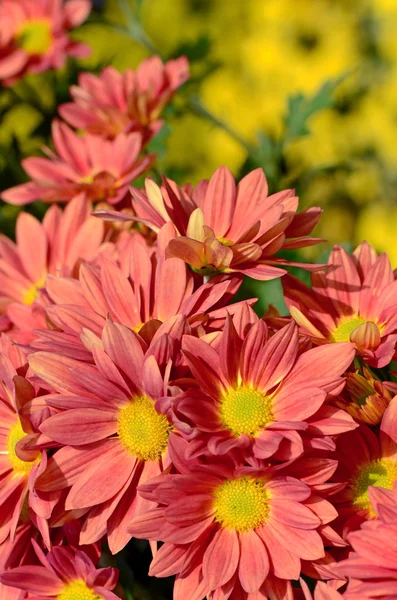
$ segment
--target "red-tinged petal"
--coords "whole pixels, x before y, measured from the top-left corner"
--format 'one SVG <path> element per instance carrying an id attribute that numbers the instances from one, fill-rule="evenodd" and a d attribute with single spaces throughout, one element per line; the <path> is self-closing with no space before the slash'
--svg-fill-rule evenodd
<path id="1" fill-rule="evenodd" d="M 165 511 L 164 515 L 166 520 L 181 527 L 192 525 L 207 518 L 213 514 L 213 509 L 210 495 L 203 494 L 201 495 L 190 495 L 182 498 L 178 501 L 172 503 Z"/>
<path id="2" fill-rule="evenodd" d="M 149 576 L 162 577 L 168 577 L 176 574 L 182 571 L 182 569 L 186 554 L 186 547 L 183 545 L 177 545 L 169 543 L 165 543 L 157 552 L 150 566 Z"/>
<path id="3" fill-rule="evenodd" d="M 42 379 L 53 386 L 53 388 L 63 394 L 71 393 L 83 396 L 91 396 L 85 387 L 80 385 L 74 374 L 74 368 L 81 365 L 78 361 L 52 353 L 46 352 L 37 352 L 29 356 L 29 364 L 34 373 Z M 94 370 L 89 366 L 83 365 L 88 369 Z"/>
<path id="4" fill-rule="evenodd" d="M 272 502 L 271 513 L 273 519 L 290 527 L 301 529 L 313 529 L 321 525 L 321 523 L 317 516 L 308 508 L 301 503 L 290 500 L 278 498 L 276 502 Z"/>
<path id="5" fill-rule="evenodd" d="M 350 335 L 350 341 L 355 344 L 355 345 L 360 352 L 367 350 L 374 350 L 379 347 L 381 342 L 381 338 L 379 330 L 376 324 L 371 322 L 366 322 L 357 327 Z"/>
<path id="6" fill-rule="evenodd" d="M 269 571 L 269 561 L 266 549 L 262 541 L 254 531 L 249 531 L 239 535 L 240 545 L 239 579 L 242 586 L 245 591 L 250 594 L 256 594 L 267 576 Z"/>
<path id="7" fill-rule="evenodd" d="M 40 430 L 51 439 L 65 445 L 79 446 L 98 441 L 114 434 L 117 430 L 117 411 L 96 410 L 92 408 L 86 408 L 84 409 L 74 409 L 54 415 L 48 419 L 41 425 Z"/>
<path id="8" fill-rule="evenodd" d="M 295 386 L 301 383 L 305 384 L 309 381 L 313 387 L 323 387 L 327 382 L 331 382 L 342 375 L 351 364 L 355 356 L 355 350 L 353 344 L 346 342 L 337 342 L 339 343 L 327 344 L 309 350 L 300 355 L 294 367 L 287 378 L 289 384 Z"/>
<path id="9" fill-rule="evenodd" d="M 220 362 L 224 371 L 227 375 L 229 381 L 232 386 L 237 385 L 238 375 L 239 375 L 240 355 L 242 344 L 242 340 L 238 335 L 232 319 L 230 315 L 227 315 L 226 321 L 219 348 L 219 352 Z"/>
<path id="10" fill-rule="evenodd" d="M 160 532 L 164 524 L 164 509 L 160 508 L 154 508 L 134 518 L 130 523 L 127 529 L 132 536 L 140 539 L 161 540 L 161 534 Z"/>
<path id="11" fill-rule="evenodd" d="M 252 224 L 251 214 L 255 214 L 257 206 L 266 199 L 268 192 L 268 188 L 266 178 L 263 170 L 258 168 L 247 175 L 239 182 L 237 189 L 236 207 L 233 221 L 228 234 L 232 240 L 237 240 L 247 228 L 247 217 L 249 218 L 248 227 Z M 265 213 L 266 208 L 263 206 L 263 213 Z"/>
<path id="12" fill-rule="evenodd" d="M 103 456 L 101 461 L 87 467 L 75 482 L 67 498 L 65 505 L 67 510 L 92 507 L 111 498 L 120 490 L 127 480 L 135 466 L 137 460 L 134 456 L 127 453 L 118 440 L 112 438 L 114 444 Z"/>
<path id="13" fill-rule="evenodd" d="M 47 241 L 45 233 L 40 222 L 32 216 L 23 211 L 18 217 L 16 227 L 16 235 L 17 243 L 24 269 L 31 279 L 35 283 L 41 280 L 47 269 Z"/>
<path id="14" fill-rule="evenodd" d="M 141 320 L 138 308 L 138 304 L 131 286 L 128 280 L 123 274 L 121 270 L 110 260 L 106 260 L 102 266 L 101 273 L 102 288 L 108 305 L 111 316 L 113 318 L 129 327 L 135 327 Z"/>
<path id="15" fill-rule="evenodd" d="M 262 281 L 266 281 L 276 279 L 281 277 L 288 272 L 282 269 L 268 265 L 259 263 L 248 263 L 245 265 L 240 265 L 236 270 L 244 275 L 254 279 Z"/>
<path id="16" fill-rule="evenodd" d="M 203 243 L 197 241 L 186 237 L 181 237 L 170 240 L 166 250 L 166 258 L 176 258 L 182 260 L 194 268 L 199 269 L 203 266 L 204 248 Z"/>
<path id="17" fill-rule="evenodd" d="M 269 556 L 273 569 L 275 575 L 283 579 L 294 580 L 298 579 L 301 568 L 300 560 L 296 555 L 291 553 L 285 546 L 280 543 L 271 525 L 268 522 L 267 524 L 256 531 L 256 532 L 265 544 L 269 554 Z"/>
<path id="18" fill-rule="evenodd" d="M 157 267 L 155 284 L 156 294 L 156 317 L 163 322 L 172 317 L 180 312 L 180 308 L 184 298 L 188 281 L 187 268 L 184 262 L 177 258 L 171 258 L 161 262 Z"/>
<path id="19" fill-rule="evenodd" d="M 323 543 L 320 536 L 316 531 L 304 529 L 303 530 L 290 527 L 272 519 L 271 523 L 272 529 L 280 544 L 284 545 L 285 548 L 293 548 L 295 553 L 301 558 L 307 560 L 313 560 L 321 558 L 325 555 Z"/>
<path id="20" fill-rule="evenodd" d="M 266 487 L 270 489 L 272 494 L 272 497 L 287 500 L 293 500 L 299 502 L 306 500 L 310 497 L 311 491 L 308 485 L 297 479 L 288 476 L 286 477 L 277 477 L 267 482 Z"/>
<path id="21" fill-rule="evenodd" d="M 242 381 L 250 381 L 252 377 L 256 381 L 259 377 L 261 366 L 259 359 L 264 346 L 268 339 L 269 335 L 268 329 L 263 319 L 251 325 L 250 319 L 251 313 L 248 307 L 243 311 L 246 313 L 244 318 L 242 318 L 241 328 L 245 326 L 248 330 L 248 334 L 245 337 L 241 352 L 240 366 Z"/>
<path id="22" fill-rule="evenodd" d="M 125 326 L 107 321 L 103 333 L 103 337 L 104 349 L 116 365 L 122 369 L 124 373 L 128 376 L 136 389 L 141 389 L 141 381 L 144 355 L 141 345 L 136 335 Z"/>
<path id="23" fill-rule="evenodd" d="M 232 222 L 236 201 L 236 187 L 232 173 L 226 167 L 222 166 L 215 171 L 210 180 L 203 200 L 200 206 L 204 214 L 205 220 L 205 224 L 213 229 L 217 237 L 225 237 Z"/>
<path id="24" fill-rule="evenodd" d="M 110 439 L 93 444 L 88 447 L 78 448 L 65 447 L 56 452 L 53 457 L 49 460 L 46 471 L 36 480 L 35 485 L 37 489 L 48 492 L 66 488 L 72 485 L 91 463 L 97 464 L 99 458 L 114 446 L 114 439 Z"/>
<path id="25" fill-rule="evenodd" d="M 310 234 L 319 220 L 323 211 L 320 207 L 312 207 L 298 214 L 294 215 L 293 222 L 286 228 L 285 233 L 287 238 L 295 238 L 308 235 Z"/>
<path id="26" fill-rule="evenodd" d="M 393 398 L 393 399 L 388 406 L 383 416 L 381 423 L 381 430 L 385 435 L 384 437 L 388 436 L 396 444 L 387 444 L 390 450 L 397 444 L 397 396 Z M 382 441 L 382 433 L 381 435 L 381 442 L 382 448 L 387 445 L 385 443 L 386 439 Z M 387 452 L 384 447 L 385 454 L 383 455 L 388 456 L 392 454 L 392 452 Z"/>
<path id="27" fill-rule="evenodd" d="M 213 538 L 205 552 L 203 559 L 203 575 L 210 589 L 214 590 L 225 584 L 232 578 L 236 571 L 238 566 L 240 555 L 239 541 L 237 533 L 233 530 L 221 528 L 215 534 Z"/>
<path id="28" fill-rule="evenodd" d="M 221 386 L 228 387 L 228 382 L 223 378 L 219 356 L 215 349 L 205 342 L 192 336 L 184 336 L 182 343 L 182 351 L 195 377 L 201 388 L 211 396 L 217 398 L 220 393 Z"/>
<path id="29" fill-rule="evenodd" d="M 58 594 L 62 591 L 64 584 L 57 576 L 46 568 L 41 566 L 20 566 L 5 572 L 0 575 L 0 580 L 3 584 L 33 593 L 44 594 L 45 596 Z"/>
<path id="30" fill-rule="evenodd" d="M 265 390 L 270 389 L 277 385 L 290 371 L 294 363 L 298 348 L 298 329 L 295 323 L 291 322 L 290 324 L 279 331 L 268 341 L 263 352 L 257 357 L 260 364 L 257 368 L 255 375 L 254 383 L 261 389 Z M 289 417 L 285 417 L 287 421 Z"/>
<path id="31" fill-rule="evenodd" d="M 263 430 L 256 438 L 254 444 L 253 450 L 255 457 L 262 459 L 267 458 L 274 455 L 277 451 L 283 439 L 283 435 L 275 431 L 271 431 Z"/>
<path id="32" fill-rule="evenodd" d="M 210 590 L 205 580 L 202 575 L 201 568 L 201 564 L 197 567 L 196 567 L 183 577 L 177 577 L 174 586 L 174 600 L 201 600 L 206 597 Z"/>
<path id="33" fill-rule="evenodd" d="M 285 392 L 282 385 L 273 398 L 273 412 L 276 419 L 281 421 L 285 420 L 294 421 L 303 421 L 308 417 L 315 413 L 322 405 L 326 398 L 326 392 L 320 388 L 300 387 L 293 389 L 289 386 Z"/>

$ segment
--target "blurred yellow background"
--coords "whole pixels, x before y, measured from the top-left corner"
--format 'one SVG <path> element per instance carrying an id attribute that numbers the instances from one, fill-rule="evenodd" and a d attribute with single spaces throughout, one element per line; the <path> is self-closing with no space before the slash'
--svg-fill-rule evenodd
<path id="1" fill-rule="evenodd" d="M 308 121 L 310 134 L 284 142 L 279 187 L 296 187 L 304 206 L 320 205 L 327 209 L 316 232 L 331 242 L 350 242 L 356 244 L 365 238 L 381 251 L 387 250 L 397 268 L 397 186 L 397 0 L 106 0 L 102 4 L 96 16 L 74 35 L 93 46 L 93 55 L 80 63 L 80 67 L 96 70 L 110 63 L 121 70 L 137 66 L 141 60 L 156 51 L 165 59 L 186 53 L 191 62 L 192 79 L 175 99 L 173 108 L 167 117 L 167 134 L 159 160 L 159 169 L 182 183 L 208 177 L 220 163 L 229 166 L 237 177 L 249 167 L 249 147 L 256 147 L 261 131 L 274 141 L 283 137 L 283 124 L 289 97 L 300 92 L 311 97 L 329 80 L 344 76 L 335 91 L 333 107 L 317 111 Z M 212 120 L 205 119 L 190 109 L 193 97 L 213 116 Z M 25 132 L 31 131 L 34 114 L 27 115 Z M 34 145 L 30 135 L 28 149 Z"/>

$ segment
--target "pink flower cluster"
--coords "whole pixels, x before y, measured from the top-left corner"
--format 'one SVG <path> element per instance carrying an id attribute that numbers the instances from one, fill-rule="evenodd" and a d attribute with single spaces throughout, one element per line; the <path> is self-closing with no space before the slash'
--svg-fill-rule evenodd
<path id="1" fill-rule="evenodd" d="M 85 130 L 81 136 L 60 121 L 53 124 L 54 150 L 47 158 L 29 158 L 23 164 L 32 181 L 3 193 L 3 199 L 19 205 L 38 199 L 53 203 L 41 223 L 23 211 L 17 219 L 16 243 L 3 236 L 0 241 L 1 326 L 0 349 L 0 595 L 6 600 L 109 600 L 123 596 L 116 569 L 99 560 L 104 542 L 112 555 L 122 551 L 133 537 L 149 541 L 153 555 L 149 574 L 156 577 L 175 576 L 174 600 L 290 600 L 302 598 L 316 600 L 391 600 L 397 597 L 397 404 L 393 364 L 397 341 L 397 283 L 388 258 L 364 242 L 350 255 L 340 247 L 333 248 L 327 266 L 290 263 L 278 253 L 319 243 L 311 234 L 322 212 L 317 207 L 298 213 L 298 199 L 292 189 L 269 195 L 264 172 L 255 170 L 236 184 L 228 168 L 220 167 L 207 182 L 182 187 L 164 177 L 160 185 L 148 177 L 143 189 L 127 187 L 153 160 L 141 148 L 160 128 L 159 114 L 188 74 L 184 58 L 164 64 L 155 58 L 122 75 L 108 68 L 98 77 L 84 74 L 72 92 L 74 102 L 60 107 L 60 115 L 74 127 Z M 260 318 L 254 311 L 257 298 L 241 301 L 235 299 L 245 275 L 261 280 L 281 278 L 290 316 L 282 316 L 273 309 Z M 311 271 L 312 288 L 287 273 L 286 266 L 304 267 Z M 63 10 L 80 9 L 81 19 L 85 2 L 68 1 Z M 117 205 L 113 211 L 97 202 Z"/>

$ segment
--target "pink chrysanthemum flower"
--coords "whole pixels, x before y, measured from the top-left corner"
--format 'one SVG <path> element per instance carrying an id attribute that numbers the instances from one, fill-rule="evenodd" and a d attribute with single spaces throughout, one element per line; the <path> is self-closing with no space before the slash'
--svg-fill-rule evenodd
<path id="1" fill-rule="evenodd" d="M 371 502 L 369 493 L 371 486 L 391 490 L 397 479 L 397 436 L 396 432 L 397 414 L 397 396 L 390 403 L 384 414 L 380 425 L 379 436 L 363 424 L 354 431 L 341 435 L 337 442 L 337 453 L 339 464 L 335 479 L 348 482 L 345 489 L 334 496 L 334 501 L 339 513 L 344 539 L 349 532 L 358 528 L 363 521 L 376 518 L 378 516 Z"/>
<path id="2" fill-rule="evenodd" d="M 257 458 L 273 457 L 279 461 L 298 457 L 303 451 L 302 434 L 312 426 L 315 435 L 327 435 L 329 431 L 341 433 L 357 426 L 346 412 L 324 404 L 328 392 L 343 386 L 342 375 L 354 356 L 353 344 L 331 345 L 313 349 L 298 355 L 298 331 L 293 321 L 270 338 L 264 321 L 259 321 L 246 332 L 245 338 L 237 333 L 233 320 L 229 318 L 217 349 L 200 339 L 189 336 L 184 337 L 182 347 L 184 356 L 191 370 L 196 384 L 177 397 L 174 408 L 176 417 L 190 427 L 189 435 L 195 438 L 196 453 L 224 454 L 235 448 L 252 451 Z"/>
<path id="3" fill-rule="evenodd" d="M 74 101 L 59 106 L 59 114 L 74 128 L 87 131 L 92 134 L 111 139 L 121 132 L 128 133 L 135 131 L 141 133 L 144 144 L 161 129 L 163 122 L 159 118 L 164 108 L 170 101 L 177 90 L 189 77 L 189 68 L 187 59 L 183 57 L 163 63 L 159 57 L 155 56 L 143 61 L 135 71 L 128 69 L 122 74 L 112 67 L 106 67 L 98 76 L 88 73 L 80 73 L 79 78 L 79 86 L 71 86 L 71 94 Z"/>
<path id="4" fill-rule="evenodd" d="M 90 54 L 90 48 L 84 44 L 73 41 L 68 34 L 68 30 L 77 27 L 86 19 L 91 9 L 91 2 L 87 0 L 34 0 L 2 0 L 0 7 L 0 80 L 7 85 L 11 85 L 26 73 L 38 73 L 51 69 L 59 69 L 64 65 L 67 57 L 82 58 Z"/>
<path id="5" fill-rule="evenodd" d="M 242 179 L 237 187 L 230 171 L 225 167 L 220 167 L 208 181 L 201 181 L 193 191 L 190 187 L 183 189 L 170 180 L 164 179 L 164 185 L 160 188 L 150 179 L 146 180 L 146 194 L 133 188 L 133 207 L 139 220 L 157 232 L 168 221 L 173 222 L 180 236 L 171 240 L 167 248 L 167 256 L 180 258 L 203 276 L 219 272 L 241 272 L 256 279 L 267 280 L 283 276 L 286 271 L 280 267 L 290 262 L 274 256 L 278 251 L 308 246 L 320 242 L 319 238 L 307 238 L 320 218 L 321 209 L 314 207 L 297 215 L 298 200 L 293 190 L 287 190 L 268 196 L 268 188 L 265 175 L 261 169 L 257 169 Z M 130 220 L 129 216 L 109 211 L 98 211 L 98 215 L 110 220 Z M 321 268 L 321 265 L 293 264 L 307 268 Z"/>
<path id="6" fill-rule="evenodd" d="M 45 303 L 40 296 L 48 274 L 56 276 L 77 276 L 80 261 L 90 262 L 98 259 L 107 246 L 102 244 L 104 240 L 104 226 L 94 217 L 90 216 L 92 205 L 80 194 L 63 211 L 57 206 L 50 207 L 41 223 L 27 212 L 21 212 L 17 219 L 16 232 L 16 244 L 4 236 L 0 235 L 0 284 L 1 292 L 0 303 L 2 309 L 9 320 L 10 334 L 14 340 L 25 344 L 34 337 L 33 329 L 46 329 Z"/>
<path id="7" fill-rule="evenodd" d="M 118 596 L 111 591 L 116 587 L 118 579 L 118 570 L 110 567 L 97 569 L 89 556 L 83 551 L 75 551 L 68 547 L 56 547 L 46 555 L 36 546 L 36 549 L 41 565 L 25 565 L 3 572 L 0 576 L 0 580 L 3 584 L 28 592 L 29 596 L 38 600 L 44 598 L 52 598 L 58 600 L 119 600 Z"/>
<path id="8" fill-rule="evenodd" d="M 139 133 L 120 134 L 113 140 L 101 140 L 90 134 L 80 136 L 63 123 L 53 121 L 52 137 L 56 153 L 48 151 L 49 158 L 29 157 L 22 162 L 24 169 L 33 181 L 10 188 L 2 193 L 2 199 L 12 204 L 23 205 L 38 200 L 48 203 L 69 201 L 82 192 L 92 202 L 105 201 L 111 204 L 117 204 L 126 195 L 130 182 L 147 170 L 153 162 L 153 155 L 139 156 L 141 149 L 141 137 Z"/>
<path id="9" fill-rule="evenodd" d="M 389 491 L 379 488 L 369 488 L 369 495 L 372 506 L 379 518 L 375 520 L 364 523 L 359 531 L 351 533 L 348 538 L 353 547 L 354 553 L 346 560 L 341 562 L 338 566 L 340 573 L 353 579 L 348 589 L 352 589 L 359 599 L 364 599 L 394 600 L 397 596 L 397 485 L 395 482 L 393 491 Z"/>
<path id="10" fill-rule="evenodd" d="M 252 597 L 279 600 L 292 597 L 291 580 L 298 578 L 301 570 L 301 559 L 315 560 L 324 556 L 324 546 L 317 529 L 329 519 L 328 505 L 334 518 L 335 512 L 326 500 L 320 507 L 310 503 L 311 490 L 306 484 L 292 477 L 276 476 L 246 468 L 231 469 L 226 461 L 217 465 L 188 470 L 182 474 L 161 476 L 141 488 L 142 495 L 160 505 L 134 519 L 128 528 L 135 537 L 165 541 L 155 556 L 149 574 L 161 577 L 177 574 L 173 599 L 201 600 L 205 596 L 222 600 L 247 600 Z"/>
<path id="11" fill-rule="evenodd" d="M 17 218 L 16 231 L 16 244 L 4 235 L 0 235 L 0 286 L 2 294 L 1 305 L 14 301 L 30 306 L 39 295 L 39 289 L 44 286 L 47 274 L 70 276 L 74 274 L 74 270 L 80 261 L 91 262 L 98 256 L 100 246 L 104 238 L 104 228 L 97 218 L 89 216 L 92 210 L 91 204 L 80 194 L 67 206 L 64 212 L 57 206 L 52 206 L 47 212 L 42 223 L 26 212 L 21 212 Z"/>
<path id="12" fill-rule="evenodd" d="M 58 392 L 47 404 L 61 411 L 42 423 L 39 430 L 63 447 L 49 460 L 47 469 L 36 482 L 36 489 L 49 492 L 70 488 L 65 505 L 67 510 L 92 509 L 87 516 L 80 543 L 92 543 L 107 533 L 110 549 L 116 554 L 130 539 L 125 527 L 133 515 L 141 510 L 141 504 L 136 494 L 137 486 L 169 466 L 168 443 L 170 436 L 175 435 L 167 418 L 156 410 L 155 403 L 158 398 L 167 395 L 166 385 L 155 356 L 160 356 L 166 365 L 170 362 L 166 347 L 170 346 L 166 337 L 145 356 L 142 346 L 146 345 L 137 335 L 126 327 L 108 321 L 104 329 L 102 339 L 96 338 L 93 343 L 92 352 L 93 365 L 50 353 L 40 352 L 30 355 L 30 365 L 34 373 Z"/>
<path id="13" fill-rule="evenodd" d="M 329 257 L 329 270 L 325 273 L 312 273 L 312 291 L 298 279 L 289 275 L 283 278 L 283 284 L 286 303 L 293 317 L 302 328 L 302 332 L 310 336 L 317 344 L 352 341 L 355 345 L 356 350 L 370 366 L 382 367 L 391 362 L 397 339 L 397 286 L 389 259 L 385 253 L 378 257 L 373 248 L 365 242 L 359 245 L 351 257 L 342 247 L 335 246 Z"/>

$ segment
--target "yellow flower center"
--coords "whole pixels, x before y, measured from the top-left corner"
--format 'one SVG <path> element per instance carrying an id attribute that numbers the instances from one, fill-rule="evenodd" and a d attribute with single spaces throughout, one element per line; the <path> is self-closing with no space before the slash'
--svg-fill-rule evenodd
<path id="1" fill-rule="evenodd" d="M 244 477 L 239 479 L 229 480 L 222 484 L 215 490 L 213 507 L 215 515 L 215 520 L 220 523 L 223 527 L 241 532 L 245 532 L 259 527 L 265 523 L 269 515 L 270 509 L 270 491 L 264 487 L 263 481 L 249 478 L 250 477 Z"/>
<path id="2" fill-rule="evenodd" d="M 15 449 L 16 445 L 26 434 L 23 429 L 19 420 L 10 428 L 7 441 L 8 458 L 15 473 L 28 475 L 34 465 L 38 463 L 40 459 L 40 455 L 33 461 L 24 461 L 19 458 L 16 453 Z"/>
<path id="3" fill-rule="evenodd" d="M 332 337 L 333 342 L 349 342 L 351 333 L 361 325 L 369 321 L 358 316 L 356 316 L 342 321 L 336 328 L 333 332 Z"/>
<path id="4" fill-rule="evenodd" d="M 241 385 L 237 389 L 231 388 L 225 393 L 221 399 L 220 410 L 222 421 L 226 428 L 233 432 L 234 435 L 245 434 L 250 435 L 254 435 L 274 421 L 271 398 L 260 391 L 247 386 Z"/>
<path id="5" fill-rule="evenodd" d="M 101 600 L 104 598 L 102 596 L 97 594 L 90 588 L 87 585 L 84 581 L 80 580 L 76 580 L 66 585 L 62 592 L 57 596 L 57 600 Z"/>
<path id="6" fill-rule="evenodd" d="M 353 504 L 361 509 L 367 510 L 372 517 L 377 517 L 376 513 L 371 505 L 367 489 L 371 486 L 380 487 L 391 490 L 395 481 L 397 480 L 397 462 L 389 458 L 383 458 L 367 464 L 360 469 L 355 478 L 353 484 Z"/>
<path id="7" fill-rule="evenodd" d="M 229 238 L 218 237 L 217 240 L 224 246 L 228 247 L 233 245 L 234 243 L 233 241 L 228 239 Z"/>
<path id="8" fill-rule="evenodd" d="M 126 451 L 134 455 L 141 460 L 148 461 L 158 460 L 167 447 L 169 434 L 171 427 L 166 416 L 158 414 L 154 406 L 154 402 L 145 396 L 140 397 L 134 397 L 128 406 L 120 410 L 118 421 L 118 435 L 121 443 Z"/>
<path id="9" fill-rule="evenodd" d="M 17 45 L 21 48 L 28 54 L 33 55 L 43 55 L 50 49 L 52 41 L 51 29 L 49 21 L 45 20 L 35 20 L 25 23 L 19 31 L 17 35 Z"/>
<path id="10" fill-rule="evenodd" d="M 28 288 L 23 296 L 22 301 L 25 305 L 30 305 L 39 297 L 40 293 L 39 288 L 43 287 L 45 284 L 46 279 L 46 275 L 43 276 L 43 277 L 34 284 Z"/>

